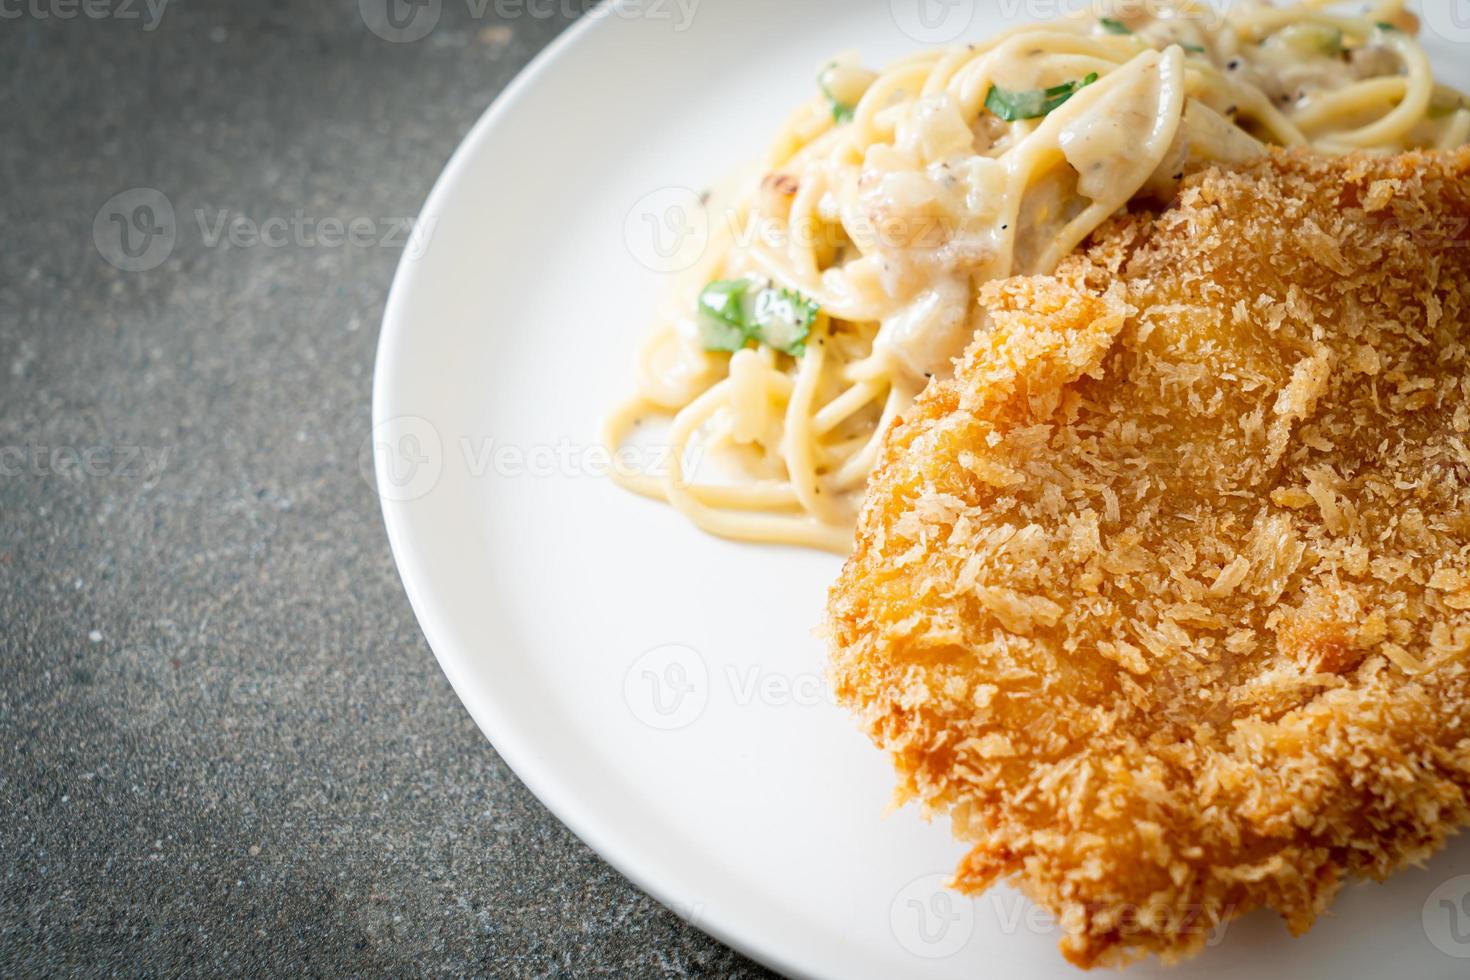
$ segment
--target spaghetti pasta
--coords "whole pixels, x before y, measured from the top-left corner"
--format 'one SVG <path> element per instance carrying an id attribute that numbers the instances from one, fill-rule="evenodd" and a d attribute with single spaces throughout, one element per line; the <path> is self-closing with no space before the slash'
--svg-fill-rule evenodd
<path id="1" fill-rule="evenodd" d="M 1122 1 L 1083 15 L 1008 31 L 984 43 L 922 52 L 875 73 L 845 58 L 821 71 L 817 95 L 793 114 L 756 171 L 709 201 L 712 235 L 703 259 L 678 283 L 637 361 L 637 392 L 604 419 L 604 439 L 615 453 L 644 421 L 664 420 L 675 463 L 665 474 L 617 473 L 625 488 L 672 503 L 701 529 L 726 537 L 848 551 L 854 519 L 884 432 L 933 375 L 944 375 L 984 321 L 973 300 L 981 283 L 1008 275 L 1048 273 L 1106 219 L 1136 198 L 1168 199 L 1185 171 L 1257 157 L 1267 144 L 1304 145 L 1329 153 L 1457 146 L 1470 140 L 1470 107 L 1459 94 L 1437 84 L 1404 0 L 1380 0 L 1362 15 L 1339 15 L 1321 0 L 1280 7 L 1249 0 L 1223 14 L 1191 0 Z"/>

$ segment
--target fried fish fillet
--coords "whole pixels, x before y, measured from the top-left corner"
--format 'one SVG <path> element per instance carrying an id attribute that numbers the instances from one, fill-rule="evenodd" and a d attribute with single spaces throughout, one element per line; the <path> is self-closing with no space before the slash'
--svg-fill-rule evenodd
<path id="1" fill-rule="evenodd" d="M 1188 179 L 1171 210 L 1117 220 L 1053 277 L 1010 279 L 984 291 L 994 328 L 976 338 L 950 382 L 933 384 L 890 436 L 860 521 L 856 550 L 830 594 L 828 628 L 838 693 L 897 764 L 901 797 L 951 815 L 956 834 L 969 845 L 954 884 L 970 894 L 1007 880 L 1058 916 L 1064 955 L 1077 965 L 1117 964 L 1152 952 L 1169 961 L 1197 951 L 1217 924 L 1261 906 L 1277 909 L 1293 933 L 1305 932 L 1349 876 L 1382 877 L 1437 850 L 1470 813 L 1470 152 L 1333 159 L 1283 151 L 1237 170 L 1210 170 Z"/>

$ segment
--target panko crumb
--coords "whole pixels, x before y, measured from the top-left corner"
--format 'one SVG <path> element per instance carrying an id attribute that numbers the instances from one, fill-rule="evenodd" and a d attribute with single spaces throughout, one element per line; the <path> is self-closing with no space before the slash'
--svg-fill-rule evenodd
<path id="1" fill-rule="evenodd" d="M 1208 170 L 1186 180 L 1171 210 L 1115 220 L 1052 277 L 1008 279 L 982 292 L 994 327 L 977 338 L 950 381 L 934 383 L 889 436 L 860 521 L 856 550 L 830 594 L 828 625 L 838 695 L 897 764 L 901 796 L 951 816 L 956 834 L 970 845 L 953 885 L 971 894 L 1008 880 L 1053 913 L 1065 931 L 1061 952 L 1084 968 L 1155 954 L 1168 962 L 1197 952 L 1217 925 L 1260 906 L 1276 909 L 1294 934 L 1305 931 L 1350 877 L 1380 878 L 1430 854 L 1470 819 L 1470 454 L 1465 443 L 1470 364 L 1470 152 L 1334 159 L 1284 150 L 1238 170 Z"/>

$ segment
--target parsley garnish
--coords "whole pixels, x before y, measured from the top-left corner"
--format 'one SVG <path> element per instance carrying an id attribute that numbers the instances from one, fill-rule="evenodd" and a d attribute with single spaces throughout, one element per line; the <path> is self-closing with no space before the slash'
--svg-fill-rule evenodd
<path id="1" fill-rule="evenodd" d="M 710 282 L 701 293 L 698 302 L 698 318 L 701 343 L 707 350 L 736 351 L 745 347 L 749 340 L 746 323 L 745 300 L 750 284 L 748 280 L 724 280 Z"/>
<path id="2" fill-rule="evenodd" d="M 820 305 L 796 291 L 767 286 L 750 279 L 720 280 L 709 283 L 701 293 L 698 303 L 698 318 L 701 342 L 706 349 L 733 352 L 742 349 L 753 341 L 794 356 L 804 353 L 805 342 L 820 311 Z"/>
<path id="3" fill-rule="evenodd" d="M 821 307 L 813 300 L 793 290 L 769 288 L 758 292 L 755 307 L 754 334 L 757 340 L 769 347 L 794 356 L 800 356 L 804 351 L 807 337 Z"/>
<path id="4" fill-rule="evenodd" d="M 1102 17 L 1099 22 L 1104 29 L 1110 33 L 1120 35 L 1128 35 L 1134 33 L 1124 22 L 1116 18 L 1108 17 Z"/>
<path id="5" fill-rule="evenodd" d="M 1063 104 L 1081 89 L 1097 81 L 1099 75 L 1094 71 L 1080 81 L 1070 81 L 1050 88 L 1017 92 L 1007 90 L 998 85 L 992 85 L 985 101 L 985 107 L 996 116 L 1008 122 L 1045 116 Z"/>

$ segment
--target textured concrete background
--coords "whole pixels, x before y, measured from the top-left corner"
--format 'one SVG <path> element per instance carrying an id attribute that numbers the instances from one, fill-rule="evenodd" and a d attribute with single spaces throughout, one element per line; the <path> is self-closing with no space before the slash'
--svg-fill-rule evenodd
<path id="1" fill-rule="evenodd" d="M 145 0 L 89 0 L 91 16 L 66 0 L 7 2 L 0 23 L 0 875 L 0 974 L 229 972 L 474 973 L 504 976 L 760 976 L 762 971 L 682 923 L 609 869 L 539 805 L 484 742 L 439 671 L 414 621 L 389 555 L 374 493 L 359 473 L 380 307 L 402 248 L 391 242 L 394 219 L 413 217 L 450 151 L 497 91 L 580 10 L 581 0 L 532 7 L 444 1 L 438 26 L 415 43 L 389 43 L 368 29 L 361 14 L 374 0 L 174 0 L 154 23 Z M 264 244 L 212 242 L 221 215 L 261 224 L 274 217 L 298 226 Z M 330 220 L 366 219 L 384 242 L 330 247 Z M 151 270 L 124 272 L 124 244 Z"/>

